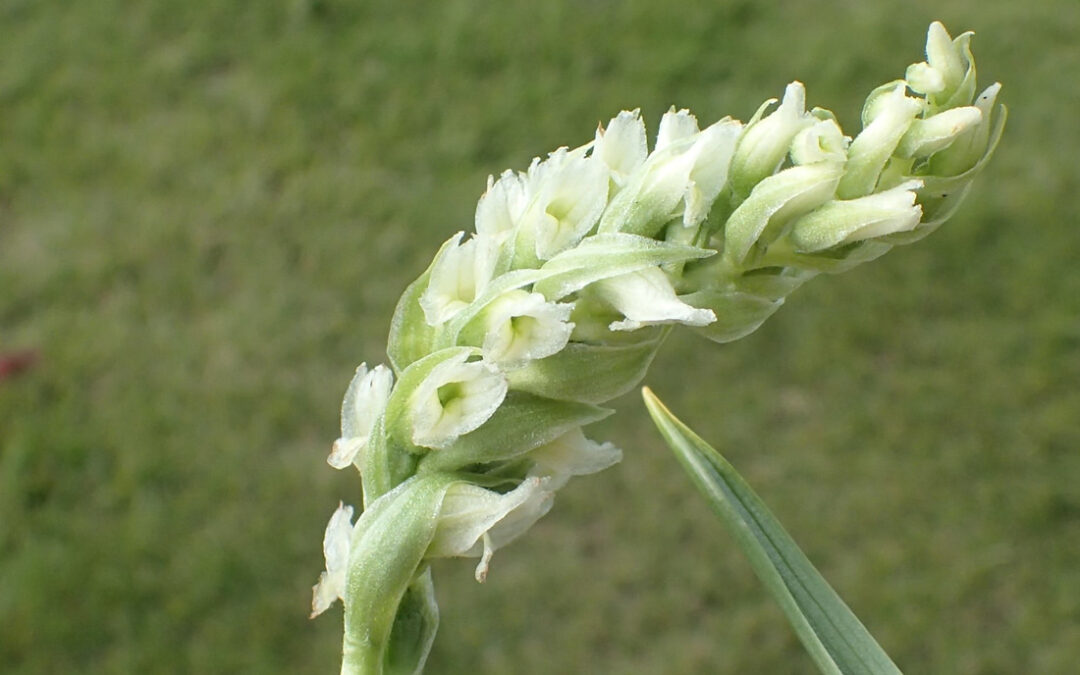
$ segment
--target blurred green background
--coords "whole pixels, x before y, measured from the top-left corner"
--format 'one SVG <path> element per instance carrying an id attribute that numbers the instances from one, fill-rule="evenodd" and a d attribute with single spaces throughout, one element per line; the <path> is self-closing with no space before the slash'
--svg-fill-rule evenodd
<path id="1" fill-rule="evenodd" d="M 641 107 L 652 129 L 667 106 L 689 107 L 706 123 L 729 113 L 743 119 L 796 78 L 854 134 L 865 93 L 920 60 L 926 25 L 938 17 L 955 33 L 971 28 L 983 86 L 1000 79 L 1011 114 L 1003 145 L 959 215 L 932 238 L 840 277 L 813 281 L 754 336 L 724 347 L 677 333 L 657 361 L 647 381 L 674 410 L 735 463 L 902 668 L 911 673 L 1073 673 L 1080 656 L 1080 304 L 1077 106 L 1080 102 L 1080 5 L 1075 0 L 827 2 L 419 2 L 412 0 L 245 2 L 4 0 L 0 5 L 0 352 L 38 350 L 36 365 L 0 381 L 0 671 L 7 673 L 337 672 L 341 609 L 309 622 L 310 587 L 322 568 L 321 533 L 339 498 L 359 503 L 359 480 L 325 465 L 344 389 L 359 361 L 382 361 L 391 311 L 400 293 L 450 233 L 468 228 L 486 177 L 564 144 L 578 145 L 619 109 Z M 622 465 L 568 485 L 551 513 L 526 538 L 496 555 L 487 584 L 473 582 L 470 561 L 441 562 L 435 572 L 444 619 L 428 669 L 433 673 L 810 673 L 813 667 L 745 562 L 652 430 L 636 393 L 591 434 L 625 448 Z"/>

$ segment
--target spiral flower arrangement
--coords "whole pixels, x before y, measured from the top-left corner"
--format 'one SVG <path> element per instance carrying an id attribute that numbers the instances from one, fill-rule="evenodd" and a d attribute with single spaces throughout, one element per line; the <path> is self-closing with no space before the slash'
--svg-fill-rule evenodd
<path id="1" fill-rule="evenodd" d="M 662 117 L 651 151 L 639 111 L 621 112 L 582 147 L 558 149 L 521 172 L 509 171 L 491 180 L 476 209 L 474 233 L 457 233 L 442 245 L 428 269 L 405 290 L 393 317 L 388 346 L 389 367 L 360 365 L 344 396 L 340 434 L 327 461 L 334 469 L 357 468 L 363 485 L 363 513 L 342 504 L 332 515 L 324 537 L 326 568 L 314 589 L 313 617 L 341 598 L 344 603 L 343 673 L 419 673 L 431 647 L 438 621 L 429 562 L 448 555 L 477 557 L 476 579 L 484 581 L 494 552 L 522 534 L 551 508 L 555 494 L 570 478 L 599 471 L 621 460 L 619 448 L 587 438 L 582 428 L 613 413 L 600 405 L 638 385 L 673 325 L 683 325 L 720 344 L 747 336 L 773 314 L 793 291 L 819 273 L 838 273 L 924 237 L 951 217 L 994 150 L 1004 124 L 1004 108 L 994 111 L 998 83 L 978 93 L 969 32 L 954 39 L 936 22 L 929 28 L 925 60 L 870 93 L 862 112 L 862 131 L 846 137 L 831 111 L 806 107 L 803 84 L 789 83 L 778 106 L 768 100 L 746 124 L 728 117 L 703 128 L 689 111 L 672 109 Z"/>

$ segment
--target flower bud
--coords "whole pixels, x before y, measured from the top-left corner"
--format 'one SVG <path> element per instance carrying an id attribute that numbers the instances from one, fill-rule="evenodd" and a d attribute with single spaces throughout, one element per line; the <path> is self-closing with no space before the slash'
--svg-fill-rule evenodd
<path id="1" fill-rule="evenodd" d="M 789 236 L 796 251 L 805 253 L 820 251 L 844 244 L 914 229 L 919 224 L 922 213 L 920 206 L 915 203 L 915 189 L 921 187 L 921 181 L 910 181 L 889 190 L 853 200 L 830 202 L 795 222 Z"/>
<path id="2" fill-rule="evenodd" d="M 983 117 L 979 108 L 971 105 L 947 110 L 925 119 L 916 119 L 912 123 L 898 145 L 895 154 L 903 158 L 922 158 L 927 157 L 949 146 L 964 132 L 977 126 Z"/>
<path id="3" fill-rule="evenodd" d="M 454 442 L 457 438 L 478 428 L 494 414 L 505 397 L 508 388 L 506 377 L 485 361 L 469 361 L 469 350 L 462 350 L 433 367 L 410 397 L 409 404 L 412 427 L 411 440 L 415 445 L 430 448 L 445 448 Z"/>
<path id="4" fill-rule="evenodd" d="M 745 260 L 753 247 L 760 242 L 766 246 L 792 218 L 807 213 L 832 198 L 842 175 L 843 164 L 820 162 L 820 163 L 791 167 L 767 178 L 757 184 L 747 199 L 741 203 L 728 220 L 724 232 L 725 242 L 724 257 L 737 264 Z"/>
<path id="5" fill-rule="evenodd" d="M 326 461 L 334 468 L 341 469 L 353 463 L 359 464 L 356 457 L 367 446 L 370 436 L 378 418 L 385 410 L 393 383 L 393 373 L 383 365 L 379 365 L 369 372 L 365 363 L 360 365 L 345 394 L 341 414 L 341 437 L 334 442 L 332 452 Z"/>
<path id="6" fill-rule="evenodd" d="M 899 83 L 887 91 L 868 99 L 865 119 L 870 119 L 869 123 L 852 142 L 848 150 L 848 160 L 844 175 L 837 188 L 837 194 L 844 199 L 864 196 L 873 192 L 879 177 L 886 164 L 924 104 L 920 100 L 904 96 L 904 83 Z"/>
<path id="7" fill-rule="evenodd" d="M 802 83 L 795 81 L 787 86 L 781 105 L 771 114 L 763 118 L 758 118 L 772 101 L 763 105 L 743 133 L 731 161 L 730 172 L 732 189 L 738 199 L 745 198 L 757 183 L 777 170 L 788 153 L 791 142 L 795 135 L 813 121 L 805 112 L 805 90 Z"/>
<path id="8" fill-rule="evenodd" d="M 952 39 L 941 22 L 933 22 L 928 30 L 926 48 L 927 61 L 911 65 L 907 70 L 905 78 L 913 91 L 926 95 L 933 112 L 945 109 L 969 105 L 975 90 L 975 70 L 970 48 L 971 31 Z"/>
<path id="9" fill-rule="evenodd" d="M 951 145 L 934 155 L 930 161 L 930 174 L 940 176 L 955 176 L 965 173 L 987 158 L 994 149 L 1003 127 L 1005 115 L 1004 106 L 1001 106 L 996 120 L 991 119 L 994 105 L 1001 87 L 1000 83 L 995 83 L 982 92 L 977 98 L 974 106 L 980 113 L 978 122 L 962 130 Z"/>

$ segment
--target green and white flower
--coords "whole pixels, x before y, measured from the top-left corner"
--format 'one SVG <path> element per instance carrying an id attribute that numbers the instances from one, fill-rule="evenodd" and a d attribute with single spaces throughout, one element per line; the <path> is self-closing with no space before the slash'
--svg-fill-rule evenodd
<path id="1" fill-rule="evenodd" d="M 558 149 L 523 172 L 507 171 L 489 181 L 475 211 L 475 234 L 456 233 L 441 247 L 429 269 L 407 288 L 395 311 L 387 353 L 393 368 L 360 366 L 345 395 L 341 432 L 328 461 L 335 468 L 360 467 L 365 508 L 354 526 L 350 506 L 336 510 L 324 535 L 325 570 L 314 590 L 313 613 L 318 614 L 340 597 L 346 606 L 342 673 L 421 672 L 438 620 L 429 564 L 436 557 L 478 556 L 477 580 L 485 579 L 493 552 L 522 534 L 552 507 L 555 493 L 572 477 L 600 471 L 622 458 L 617 447 L 587 440 L 582 428 L 611 414 L 599 406 L 639 384 L 669 331 L 681 324 L 719 343 L 752 333 L 801 285 L 821 272 L 838 273 L 927 235 L 952 215 L 996 146 L 1004 124 L 1004 109 L 993 110 L 1001 86 L 994 84 L 977 97 L 969 33 L 954 39 L 936 22 L 927 33 L 927 60 L 871 92 L 862 110 L 863 130 L 849 138 L 828 110 L 807 107 L 804 85 L 792 81 L 774 112 L 766 101 L 746 125 L 727 117 L 702 129 L 691 113 L 673 108 L 662 116 L 652 151 L 639 110 L 621 112 L 582 147 Z"/>

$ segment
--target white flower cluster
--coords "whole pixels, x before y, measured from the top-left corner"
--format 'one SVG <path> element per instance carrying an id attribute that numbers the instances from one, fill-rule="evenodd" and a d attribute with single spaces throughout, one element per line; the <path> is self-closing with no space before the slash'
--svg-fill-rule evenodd
<path id="1" fill-rule="evenodd" d="M 863 112 L 863 131 L 849 139 L 826 109 L 806 110 L 803 84 L 792 82 L 773 113 L 765 103 L 747 124 L 726 118 L 703 129 L 686 109 L 663 114 L 651 153 L 639 111 L 621 112 L 584 147 L 559 149 L 522 172 L 508 171 L 490 182 L 477 207 L 473 234 L 456 233 L 441 247 L 429 269 L 406 290 L 395 312 L 388 351 L 392 367 L 359 368 L 345 395 L 340 435 L 328 460 L 335 469 L 356 465 L 363 479 L 365 511 L 354 525 L 351 507 L 341 506 L 332 517 L 324 538 L 327 567 L 314 591 L 313 614 L 321 613 L 338 597 L 346 601 L 346 659 L 385 658 L 394 618 L 373 619 L 380 601 L 426 613 L 433 605 L 425 561 L 444 556 L 478 556 L 477 580 L 484 580 L 493 551 L 521 534 L 550 509 L 554 493 L 571 477 L 598 471 L 620 460 L 618 448 L 586 439 L 581 428 L 611 413 L 596 406 L 638 385 L 670 326 L 682 323 L 721 343 L 753 332 L 802 282 L 822 271 L 839 271 L 881 255 L 893 245 L 922 237 L 949 216 L 997 142 L 1004 116 L 989 120 L 998 84 L 974 101 L 974 70 L 967 33 L 954 40 L 936 23 L 928 33 L 927 62 L 909 67 L 906 79 L 884 85 L 870 94 Z"/>

